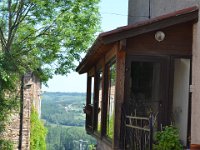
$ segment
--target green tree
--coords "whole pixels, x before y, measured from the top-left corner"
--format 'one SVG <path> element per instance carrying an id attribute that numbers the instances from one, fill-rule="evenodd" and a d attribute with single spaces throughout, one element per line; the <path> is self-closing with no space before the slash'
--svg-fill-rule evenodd
<path id="1" fill-rule="evenodd" d="M 75 68 L 74 62 L 80 60 L 80 53 L 85 52 L 93 37 L 98 28 L 99 20 L 98 4 L 99 0 L 89 0 L 85 1 L 81 0 L 30 0 L 2 0 L 0 3 L 0 32 L 1 54 L 3 57 L 3 61 L 8 63 L 10 67 L 6 66 L 7 70 L 24 74 L 28 71 L 34 71 L 41 75 L 42 74 L 43 79 L 46 80 L 54 73 L 59 74 L 67 74 L 70 70 Z"/>
<path id="2" fill-rule="evenodd" d="M 99 17 L 98 6 L 99 0 L 85 0 L 87 1 L 79 0 L 1 0 L 0 3 L 0 109 L 0 121 L 1 123 L 0 128 L 0 132 L 3 131 L 4 124 L 3 123 L 11 112 L 10 110 L 14 107 L 13 102 L 20 98 L 18 91 L 19 91 L 19 84 L 24 74 L 28 72 L 33 72 L 40 77 L 40 79 L 44 82 L 51 78 L 54 73 L 63 75 L 69 73 L 70 70 L 75 68 L 75 62 L 80 60 L 80 54 L 85 51 L 92 40 L 95 32 L 97 31 L 99 23 Z"/>

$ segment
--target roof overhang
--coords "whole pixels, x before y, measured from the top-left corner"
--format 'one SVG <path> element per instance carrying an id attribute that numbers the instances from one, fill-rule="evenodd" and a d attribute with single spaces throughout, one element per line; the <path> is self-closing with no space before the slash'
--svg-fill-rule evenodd
<path id="1" fill-rule="evenodd" d="M 104 53 L 110 49 L 113 44 L 114 43 L 118 41 L 136 36 L 153 31 L 154 31 L 168 27 L 175 25 L 184 23 L 189 22 L 193 22 L 193 23 L 197 22 L 198 18 L 198 7 L 195 6 L 184 9 L 171 13 L 154 18 L 144 21 L 129 25 L 118 28 L 117 29 L 106 32 L 99 34 L 99 35 L 94 43 L 88 51 L 88 52 L 85 57 L 80 63 L 76 70 L 78 72 L 81 74 L 87 72 L 95 61 L 97 61 Z"/>

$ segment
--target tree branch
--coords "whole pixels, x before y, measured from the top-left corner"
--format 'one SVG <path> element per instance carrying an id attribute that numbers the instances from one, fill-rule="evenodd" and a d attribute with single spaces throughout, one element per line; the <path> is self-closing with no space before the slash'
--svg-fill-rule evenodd
<path id="1" fill-rule="evenodd" d="M 21 13 L 23 9 L 24 4 L 24 0 L 21 0 L 19 3 L 19 8 L 17 10 L 15 20 L 13 26 L 15 26 L 16 25 L 18 21 L 21 16 Z"/>
<path id="2" fill-rule="evenodd" d="M 15 25 L 19 26 L 17 25 L 22 22 L 27 16 L 30 11 L 31 8 L 35 6 L 36 5 L 32 3 L 26 7 L 21 13 L 25 15 L 22 16 L 21 14 L 21 18 L 20 16 L 18 23 Z"/>
<path id="3" fill-rule="evenodd" d="M 10 49 L 10 43 L 9 45 L 10 41 L 10 40 L 12 32 L 12 9 L 11 11 L 12 0 L 8 0 L 8 39 L 6 47 L 6 49 L 4 50 L 9 51 Z"/>
<path id="4" fill-rule="evenodd" d="M 17 12 L 17 9 L 19 4 L 19 0 L 16 0 L 16 4 L 14 8 L 13 16 L 15 16 Z"/>
<path id="5" fill-rule="evenodd" d="M 9 0 L 8 2 L 8 6 L 9 20 L 9 31 L 10 31 L 12 24 L 12 11 L 11 13 L 12 9 L 11 11 L 12 0 Z"/>
<path id="6" fill-rule="evenodd" d="M 7 47 L 10 47 L 12 43 L 16 33 L 19 25 L 25 18 L 28 14 L 30 10 L 33 6 L 32 2 L 31 4 L 29 4 L 23 11 L 23 6 L 20 11 L 20 12 L 16 18 L 17 19 L 11 28 L 10 31 L 11 34 L 10 34 L 8 42 Z"/>
<path id="7" fill-rule="evenodd" d="M 0 35 L 2 47 L 4 49 L 6 45 L 6 40 L 4 36 L 4 34 L 1 27 L 0 28 Z"/>

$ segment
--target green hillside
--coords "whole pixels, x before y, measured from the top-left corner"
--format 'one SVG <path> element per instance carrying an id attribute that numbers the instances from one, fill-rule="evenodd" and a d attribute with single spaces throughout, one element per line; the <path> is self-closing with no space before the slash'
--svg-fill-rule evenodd
<path id="1" fill-rule="evenodd" d="M 85 116 L 82 110 L 85 102 L 85 93 L 70 93 L 50 92 L 46 92 L 42 94 L 42 110 L 41 117 L 45 122 L 45 126 L 46 126 L 48 130 L 47 139 L 46 137 L 47 146 L 47 150 L 76 150 L 80 148 L 80 146 L 85 150 L 89 149 L 89 145 L 94 144 L 95 144 L 95 140 L 90 136 L 86 134 L 85 129 Z"/>

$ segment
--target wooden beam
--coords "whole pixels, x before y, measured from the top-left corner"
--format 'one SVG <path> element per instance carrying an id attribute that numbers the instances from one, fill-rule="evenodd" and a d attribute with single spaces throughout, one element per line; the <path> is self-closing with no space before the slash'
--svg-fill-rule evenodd
<path id="1" fill-rule="evenodd" d="M 159 30 L 164 28 L 178 24 L 189 22 L 191 21 L 193 23 L 197 21 L 198 15 L 198 11 L 194 11 L 187 14 L 180 15 L 171 17 L 166 19 L 154 21 L 147 23 L 143 25 L 134 27 L 120 32 L 116 32 L 103 37 L 102 40 L 104 44 L 107 44 L 127 38 L 133 37 L 139 35 L 153 31 Z"/>
<path id="2" fill-rule="evenodd" d="M 119 51 L 125 51 L 126 49 L 127 44 L 126 39 L 122 39 L 121 41 L 120 39 L 119 46 Z"/>

